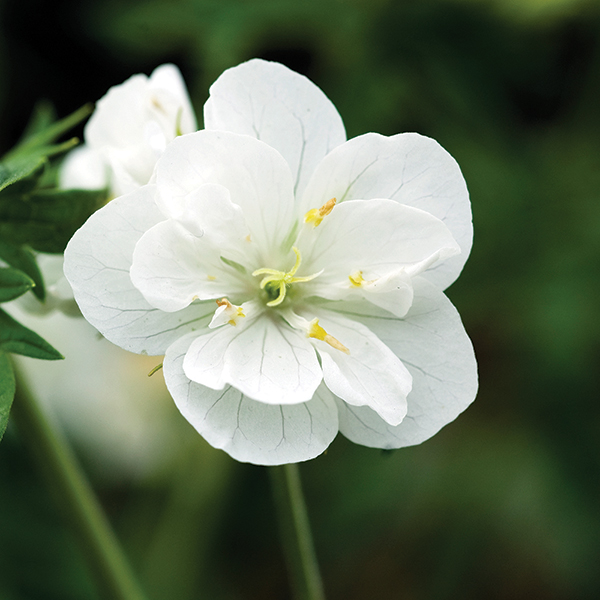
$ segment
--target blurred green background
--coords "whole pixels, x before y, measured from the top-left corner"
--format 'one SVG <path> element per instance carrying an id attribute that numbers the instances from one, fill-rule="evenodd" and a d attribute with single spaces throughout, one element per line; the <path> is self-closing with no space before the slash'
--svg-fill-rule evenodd
<path id="1" fill-rule="evenodd" d="M 326 454 L 301 467 L 328 599 L 466 599 L 591 599 L 600 597 L 600 2 L 568 0 L 423 0 L 419 2 L 384 0 L 154 0 L 146 2 L 0 0 L 0 154 L 17 140 L 37 99 L 48 98 L 62 117 L 138 71 L 148 73 L 168 60 L 180 66 L 199 116 L 211 84 L 224 69 L 254 56 L 277 60 L 313 79 L 339 108 L 350 137 L 373 130 L 387 135 L 412 130 L 436 138 L 459 162 L 471 191 L 475 231 L 474 249 L 461 278 L 448 290 L 474 343 L 480 366 L 480 393 L 475 403 L 456 421 L 423 445 L 390 453 L 355 446 L 339 436 Z M 164 398 L 168 424 L 176 434 L 169 458 L 143 474 L 113 476 L 112 469 L 76 435 L 75 446 L 152 600 L 289 599 L 266 469 L 237 463 L 199 438 Z M 0 447 L 0 600 L 98 598 L 82 557 L 14 427 L 10 427 Z"/>

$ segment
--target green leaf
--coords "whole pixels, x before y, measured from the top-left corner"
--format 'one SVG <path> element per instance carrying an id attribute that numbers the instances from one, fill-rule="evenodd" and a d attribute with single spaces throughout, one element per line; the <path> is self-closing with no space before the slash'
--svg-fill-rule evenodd
<path id="1" fill-rule="evenodd" d="M 55 148 L 62 145 L 54 146 L 50 144 L 70 130 L 93 112 L 93 104 L 87 104 L 82 107 L 70 115 L 56 122 L 49 124 L 44 128 L 40 130 L 34 131 L 29 135 L 26 134 L 19 143 L 5 156 L 5 160 L 11 160 L 18 156 L 27 156 L 42 149 Z M 34 128 L 30 125 L 28 131 Z M 58 152 L 53 150 L 52 155 Z M 45 155 L 48 156 L 47 151 L 45 150 Z"/>
<path id="2" fill-rule="evenodd" d="M 5 352 L 0 352 L 0 440 L 1 440 L 8 424 L 9 415 L 15 393 L 15 379 L 14 374 L 9 356 Z"/>
<path id="3" fill-rule="evenodd" d="M 11 187 L 11 194 L 23 194 L 33 189 L 43 173 L 49 157 L 66 152 L 76 146 L 80 141 L 76 138 L 72 138 L 61 144 L 36 146 L 27 145 L 20 149 L 16 147 L 6 156 L 0 164 L 0 193 L 5 194 L 5 188 Z M 20 187 L 14 187 L 20 182 Z"/>
<path id="4" fill-rule="evenodd" d="M 35 284 L 31 278 L 21 271 L 10 267 L 4 268 L 0 266 L 0 302 L 7 302 L 19 297 L 31 289 Z"/>
<path id="5" fill-rule="evenodd" d="M 37 334 L 19 323 L 2 310 L 0 310 L 0 351 L 15 353 L 35 358 L 47 360 L 56 360 L 64 358 L 60 353 L 47 342 Z"/>
<path id="6" fill-rule="evenodd" d="M 36 103 L 32 114 L 24 132 L 23 133 L 18 145 L 24 145 L 29 139 L 50 127 L 57 119 L 55 110 L 51 102 L 45 100 L 41 100 Z"/>
<path id="7" fill-rule="evenodd" d="M 45 297 L 45 288 L 44 281 L 33 252 L 25 246 L 12 244 L 4 240 L 0 240 L 0 258 L 9 265 L 21 271 L 31 278 L 35 284 L 33 291 L 36 296 L 40 301 L 44 301 Z"/>
<path id="8" fill-rule="evenodd" d="M 44 190 L 32 193 L 24 197 L 0 196 L 0 239 L 6 240 L 15 245 L 27 244 L 37 251 L 52 253 L 62 253 L 71 237 L 95 211 L 108 200 L 107 190 Z"/>
<path id="9" fill-rule="evenodd" d="M 37 154 L 26 157 L 10 160 L 0 163 L 0 192 L 13 185 L 26 179 L 28 179 L 21 188 L 12 190 L 11 192 L 20 194 L 28 192 L 35 187 L 37 180 L 42 173 L 44 167 L 47 161 L 46 157 Z"/>

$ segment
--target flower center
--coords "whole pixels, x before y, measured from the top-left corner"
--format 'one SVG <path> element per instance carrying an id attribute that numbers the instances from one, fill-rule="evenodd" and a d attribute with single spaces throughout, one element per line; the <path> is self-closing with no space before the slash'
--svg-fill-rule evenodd
<path id="1" fill-rule="evenodd" d="M 320 275 L 322 271 L 309 276 L 299 277 L 295 275 L 301 263 L 301 254 L 297 247 L 292 248 L 296 256 L 296 260 L 294 265 L 290 271 L 286 272 L 268 268 L 263 268 L 255 270 L 252 274 L 254 276 L 265 275 L 260 284 L 260 288 L 265 290 L 271 299 L 266 305 L 272 307 L 281 304 L 286 297 L 287 289 L 291 284 L 310 281 Z"/>

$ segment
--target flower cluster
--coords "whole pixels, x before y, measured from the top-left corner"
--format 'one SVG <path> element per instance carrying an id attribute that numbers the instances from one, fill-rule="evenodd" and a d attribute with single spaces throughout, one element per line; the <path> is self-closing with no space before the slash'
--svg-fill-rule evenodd
<path id="1" fill-rule="evenodd" d="M 358 444 L 394 449 L 424 441 L 464 410 L 476 396 L 477 380 L 474 352 L 458 315 L 442 291 L 458 277 L 471 248 L 472 232 L 469 196 L 457 163 L 435 141 L 413 133 L 386 137 L 371 133 L 347 141 L 340 115 L 321 90 L 305 78 L 276 63 L 253 60 L 224 72 L 211 88 L 204 110 L 205 130 L 178 136 L 160 151 L 150 182 L 111 201 L 76 232 L 65 253 L 65 272 L 83 314 L 107 339 L 132 352 L 164 356 L 164 380 L 180 411 L 208 442 L 239 460 L 261 464 L 280 464 L 311 459 L 325 450 L 339 431 Z M 113 174 L 119 172 L 117 153 L 110 155 Z M 126 160 L 129 175 L 136 172 Z M 115 121 L 123 115 L 115 108 Z"/>

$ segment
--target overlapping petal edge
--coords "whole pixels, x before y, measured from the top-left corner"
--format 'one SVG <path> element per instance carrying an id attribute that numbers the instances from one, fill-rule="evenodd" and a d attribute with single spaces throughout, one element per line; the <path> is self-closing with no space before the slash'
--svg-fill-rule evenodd
<path id="1" fill-rule="evenodd" d="M 431 436 L 468 406 L 476 394 L 477 380 L 473 349 L 455 310 L 437 286 L 454 280 L 461 269 L 471 244 L 470 210 L 465 184 L 454 160 L 433 141 L 411 133 L 387 138 L 372 134 L 344 143 L 343 127 L 336 111 L 318 88 L 304 78 L 285 69 L 286 82 L 277 78 L 283 67 L 262 61 L 251 61 L 227 72 L 211 89 L 207 124 L 266 139 L 276 148 L 275 130 L 297 132 L 302 147 L 313 147 L 312 163 L 289 156 L 289 138 L 279 145 L 290 170 L 290 183 L 298 193 L 294 202 L 278 209 L 283 223 L 292 212 L 298 217 L 328 194 L 345 201 L 352 199 L 391 198 L 435 215 L 445 222 L 463 249 L 462 257 L 436 263 L 413 279 L 414 297 L 408 313 L 402 318 L 358 298 L 355 302 L 329 300 L 335 315 L 327 322 L 327 309 L 320 315 L 331 329 L 354 322 L 356 331 L 366 331 L 392 352 L 409 371 L 413 381 L 403 419 L 384 418 L 371 406 L 352 404 L 334 397 L 324 383 L 318 384 L 309 400 L 286 405 L 256 401 L 224 381 L 219 389 L 211 389 L 187 378 L 183 365 L 185 355 L 216 312 L 214 299 L 196 302 L 169 313 L 152 306 L 130 280 L 134 249 L 146 231 L 172 217 L 173 206 L 153 184 L 117 199 L 93 216 L 72 240 L 66 253 L 65 270 L 84 316 L 110 340 L 131 351 L 152 354 L 166 353 L 164 365 L 167 384 L 182 413 L 211 444 L 223 449 L 239 460 L 264 464 L 277 464 L 310 459 L 324 451 L 339 429 L 353 441 L 374 447 L 395 448 L 418 443 Z M 223 86 L 238 81 L 254 80 L 249 96 L 276 98 L 280 105 L 264 133 L 251 98 L 251 110 L 224 100 Z M 161 168 L 169 181 L 179 186 L 180 198 L 191 192 L 198 182 L 185 186 L 200 157 L 189 153 L 182 162 L 170 145 L 157 167 L 157 185 L 161 187 Z M 316 106 L 309 106 L 309 114 L 335 115 L 326 128 L 309 123 L 297 129 L 307 109 L 293 104 L 308 97 Z M 308 86 L 310 93 L 278 94 L 278 86 L 289 87 L 290 76 L 298 90 Z M 181 146 L 192 144 L 193 134 L 177 140 Z M 203 184 L 220 184 L 224 181 L 203 177 Z M 312 141 L 323 130 L 326 141 Z M 245 138 L 238 138 L 239 146 L 252 145 Z M 263 232 L 273 231 L 271 220 Z M 310 141 L 301 138 L 312 130 Z M 233 122 L 227 122 L 230 114 L 237 115 Z M 212 137 L 213 153 L 218 132 Z"/>

